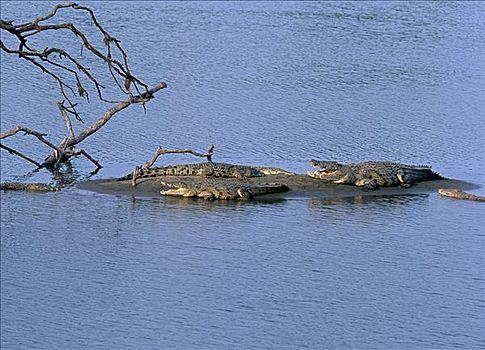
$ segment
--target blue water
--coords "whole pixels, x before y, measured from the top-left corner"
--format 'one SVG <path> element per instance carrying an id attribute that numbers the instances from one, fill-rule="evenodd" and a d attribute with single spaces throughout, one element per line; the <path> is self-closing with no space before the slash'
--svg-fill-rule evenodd
<path id="1" fill-rule="evenodd" d="M 220 203 L 170 199 L 148 200 L 102 195 L 70 189 L 58 193 L 40 194 L 3 192 L 1 198 L 1 349 L 209 349 L 320 349 L 324 348 L 393 349 L 477 349 L 485 347 L 485 241 L 483 204 L 443 199 L 434 194 L 425 195 L 324 200 L 296 198 L 274 202 Z M 126 46 L 133 70 L 152 84 L 164 80 L 170 86 L 147 105 L 147 114 L 137 105 L 115 116 L 106 127 L 82 145 L 105 166 L 93 179 L 122 175 L 149 158 L 157 146 L 205 149 L 213 142 L 216 146 L 215 160 L 277 166 L 300 172 L 309 169 L 306 160 L 313 157 L 348 162 L 375 158 L 429 164 L 444 175 L 484 185 L 485 100 L 483 3 L 427 2 L 230 2 L 193 3 L 133 2 L 85 2 L 97 12 L 100 21 Z M 1 131 L 20 123 L 47 133 L 55 141 L 66 134 L 54 102 L 59 98 L 55 84 L 28 64 L 1 53 Z M 1 181 L 55 181 L 48 172 L 31 173 L 33 167 L 1 150 Z M 1 19 L 29 20 L 50 10 L 52 2 L 1 2 Z M 4 142 L 40 160 L 49 151 L 25 135 Z M 90 163 L 78 158 L 62 176 L 80 181 L 93 169 Z M 80 46 L 69 36 L 58 33 L 35 42 L 41 48 L 71 38 L 66 47 L 77 53 Z M 93 102 L 81 108 L 86 122 L 93 121 L 106 107 Z M 89 34 L 88 22 L 77 14 L 76 19 Z M 164 161 L 185 161 L 193 158 L 169 156 Z M 85 57 L 95 71 L 96 61 Z"/>

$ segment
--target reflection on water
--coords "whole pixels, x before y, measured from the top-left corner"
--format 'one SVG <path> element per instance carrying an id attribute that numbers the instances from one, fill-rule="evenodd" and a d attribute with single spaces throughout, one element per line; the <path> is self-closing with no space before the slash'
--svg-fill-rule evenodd
<path id="1" fill-rule="evenodd" d="M 331 202 L 297 199 L 290 199 L 276 203 L 255 202 L 218 204 L 173 198 L 131 201 L 127 198 L 67 190 L 55 193 L 39 194 L 6 192 L 2 194 L 2 220 L 2 340 L 5 345 L 23 344 L 29 349 L 39 340 L 46 347 L 80 347 L 86 343 L 127 348 L 139 346 L 141 331 L 146 347 L 210 347 L 214 338 L 226 347 L 258 347 L 257 343 L 319 347 L 322 338 L 312 334 L 326 334 L 329 341 L 340 347 L 343 334 L 347 343 L 367 348 L 455 342 L 463 345 L 480 343 L 482 338 L 483 236 L 481 210 L 475 203 L 458 203 L 437 199 L 435 195 L 344 200 Z"/>
<path id="2" fill-rule="evenodd" d="M 31 170 L 24 174 L 21 174 L 11 177 L 11 180 L 17 182 L 35 182 L 41 172 L 45 179 L 44 181 L 55 185 L 61 188 L 71 186 L 82 181 L 88 180 L 95 176 L 99 172 L 99 168 L 89 173 L 86 172 L 73 166 L 72 162 L 64 164 L 58 168 L 44 169 L 37 169 Z"/>
<path id="3" fill-rule="evenodd" d="M 147 105 L 148 113 L 136 107 L 123 111 L 95 136 L 86 140 L 83 147 L 105 167 L 91 178 L 92 163 L 79 158 L 58 173 L 32 172 L 31 166 L 1 151 L 1 181 L 49 182 L 67 184 L 65 191 L 44 194 L 1 192 L 1 347 L 6 349 L 257 348 L 383 348 L 481 348 L 484 343 L 484 217 L 481 203 L 438 199 L 437 194 L 379 197 L 359 197 L 321 200 L 298 198 L 244 202 L 214 202 L 175 198 L 144 199 L 88 193 L 69 186 L 78 180 L 122 176 L 150 157 L 157 146 L 205 150 L 210 142 L 216 145 L 214 160 L 281 167 L 303 173 L 311 157 L 347 162 L 376 159 L 429 164 L 443 175 L 484 184 L 483 22 L 483 3 L 387 2 L 192 2 L 86 2 L 127 49 L 133 70 L 153 84 L 164 79 L 170 86 Z M 57 90 L 43 75 L 18 62 L 17 57 L 1 57 L 1 130 L 20 124 L 49 133 L 49 138 L 63 138 L 65 128 L 56 108 Z M 49 11 L 51 2 L 2 2 L 2 17 L 28 20 Z M 39 160 L 48 153 L 27 137 L 8 138 L 8 144 Z M 93 103 L 85 107 L 85 120 L 91 123 L 104 109 Z M 166 156 L 166 163 L 192 161 L 189 157 Z M 46 38 L 40 47 L 53 45 Z"/>
<path id="4" fill-rule="evenodd" d="M 404 205 L 420 199 L 427 198 L 429 194 L 415 194 L 411 195 L 403 195 L 381 196 L 359 196 L 347 197 L 333 198 L 319 199 L 313 198 L 309 200 L 310 206 L 316 206 L 333 205 L 346 203 L 363 204 L 370 204 L 381 205 L 387 208 L 394 205 Z"/>

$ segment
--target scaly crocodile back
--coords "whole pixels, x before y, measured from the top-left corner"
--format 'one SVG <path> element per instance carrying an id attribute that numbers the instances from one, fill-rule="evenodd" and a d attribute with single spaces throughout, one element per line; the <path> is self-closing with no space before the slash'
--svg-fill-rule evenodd
<path id="1" fill-rule="evenodd" d="M 379 177 L 382 182 L 381 186 L 388 186 L 394 184 L 394 179 L 397 173 L 404 174 L 414 182 L 436 179 L 442 179 L 443 177 L 439 174 L 433 171 L 430 166 L 422 165 L 413 165 L 383 161 L 367 161 L 369 162 L 353 163 L 344 166 L 342 170 L 349 171 L 359 174 L 362 178 L 366 176 L 366 174 L 370 174 L 369 176 L 374 177 L 379 183 Z"/>
<path id="2" fill-rule="evenodd" d="M 355 169 L 359 169 L 357 168 L 364 169 L 376 170 L 383 169 L 381 170 L 403 169 L 403 168 L 407 169 L 426 170 L 430 170 L 432 167 L 425 165 L 412 165 L 399 163 L 395 162 L 385 161 L 364 161 L 366 162 L 352 163 L 343 166 L 348 167 Z"/>
<path id="3" fill-rule="evenodd" d="M 210 177 L 233 178 L 243 178 L 264 176 L 266 172 L 276 172 L 276 168 L 260 168 L 248 166 L 223 163 L 206 162 L 206 163 L 171 165 L 161 167 L 157 167 L 148 169 L 144 168 L 139 169 L 136 178 L 148 178 L 164 176 L 195 176 Z M 121 181 L 132 179 L 132 173 L 116 180 Z M 281 172 L 285 172 L 282 169 Z"/>
<path id="4" fill-rule="evenodd" d="M 375 189 L 379 187 L 398 186 L 410 186 L 415 183 L 423 181 L 443 178 L 440 174 L 433 172 L 429 166 L 419 166 L 383 161 L 369 161 L 358 163 L 352 163 L 345 165 L 341 165 L 339 169 L 319 170 L 312 172 L 307 172 L 308 176 L 315 178 L 333 182 L 339 184 L 352 184 L 369 188 L 370 189 Z"/>

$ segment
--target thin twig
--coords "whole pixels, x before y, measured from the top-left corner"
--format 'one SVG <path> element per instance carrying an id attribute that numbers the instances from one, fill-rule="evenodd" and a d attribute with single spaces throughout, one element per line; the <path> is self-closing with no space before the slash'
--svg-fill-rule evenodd
<path id="1" fill-rule="evenodd" d="M 63 104 L 64 101 L 58 101 L 57 104 L 59 110 L 66 124 L 66 127 L 71 138 L 74 138 L 75 136 L 71 121 L 64 105 Z"/>
<path id="2" fill-rule="evenodd" d="M 94 164 L 95 164 L 97 168 L 102 168 L 103 166 L 95 159 L 91 156 L 83 149 L 80 149 L 75 151 L 75 155 L 82 155 L 84 156 L 90 161 Z"/>
<path id="3" fill-rule="evenodd" d="M 103 166 L 94 158 L 90 155 L 83 149 L 72 149 L 72 148 L 66 151 L 65 151 L 63 155 L 66 157 L 72 157 L 72 156 L 76 157 L 82 155 L 85 157 L 95 165 L 98 170 L 102 168 Z"/>
<path id="4" fill-rule="evenodd" d="M 138 174 L 138 172 L 140 168 L 139 166 L 136 166 L 134 170 L 133 169 L 132 178 L 131 186 L 134 187 L 136 186 L 136 181 Z"/>
<path id="5" fill-rule="evenodd" d="M 44 138 L 46 135 L 22 126 L 18 126 L 5 132 L 0 134 L 0 139 L 6 138 L 11 136 L 19 132 L 24 132 L 25 134 L 29 134 L 34 136 L 42 142 L 48 146 L 56 150 L 57 148 L 56 146 Z"/>
<path id="6" fill-rule="evenodd" d="M 7 31 L 18 39 L 19 45 L 17 50 L 7 48 L 0 39 L 0 49 L 8 53 L 17 55 L 42 69 L 42 71 L 52 76 L 58 83 L 64 98 L 68 103 L 70 110 L 66 110 L 74 115 L 76 119 L 80 119 L 80 115 L 76 112 L 75 105 L 63 89 L 67 87 L 74 94 L 74 90 L 59 76 L 47 68 L 45 64 L 34 59 L 36 57 L 42 61 L 54 66 L 74 76 L 77 83 L 79 96 L 88 98 L 89 94 L 82 84 L 78 74 L 74 69 L 62 64 L 52 61 L 48 56 L 54 53 L 59 54 L 59 58 L 66 57 L 73 64 L 75 68 L 94 84 L 100 100 L 107 102 L 115 102 L 104 98 L 101 91 L 102 86 L 90 72 L 88 68 L 84 66 L 65 50 L 58 48 L 46 48 L 42 50 L 36 50 L 30 47 L 27 43 L 30 37 L 45 31 L 58 30 L 68 30 L 81 41 L 83 47 L 106 63 L 115 83 L 124 94 L 132 95 L 129 89 L 125 90 L 119 80 L 123 80 L 128 84 L 132 82 L 138 92 L 138 85 L 143 86 L 147 93 L 149 89 L 148 85 L 132 74 L 128 65 L 127 55 L 117 38 L 111 36 L 108 32 L 100 23 L 90 8 L 73 3 L 58 4 L 46 15 L 37 17 L 31 21 L 16 25 L 9 21 L 0 20 L 0 29 Z M 93 45 L 86 35 L 73 24 L 68 22 L 43 24 L 42 22 L 55 18 L 60 9 L 70 9 L 88 13 L 92 23 L 102 35 L 106 50 L 104 54 Z M 122 63 L 114 57 L 112 47 L 122 58 Z"/>

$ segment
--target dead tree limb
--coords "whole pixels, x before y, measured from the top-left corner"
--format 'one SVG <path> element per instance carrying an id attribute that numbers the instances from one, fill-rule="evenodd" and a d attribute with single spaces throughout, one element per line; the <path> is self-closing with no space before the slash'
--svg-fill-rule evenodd
<path id="1" fill-rule="evenodd" d="M 159 146 L 150 160 L 146 162 L 144 166 L 136 166 L 132 173 L 132 179 L 131 186 L 134 187 L 136 186 L 136 180 L 138 176 L 139 171 L 143 168 L 150 169 L 152 166 L 161 155 L 168 154 L 191 154 L 195 156 L 200 157 L 207 158 L 207 162 L 212 162 L 212 154 L 213 156 L 215 146 L 212 144 L 206 153 L 201 153 L 194 151 L 190 149 L 164 149 Z"/>
<path id="2" fill-rule="evenodd" d="M 163 81 L 153 88 L 139 95 L 129 97 L 124 101 L 120 102 L 105 112 L 102 118 L 99 119 L 94 123 L 77 134 L 77 136 L 69 137 L 59 144 L 58 149 L 70 151 L 69 150 L 96 132 L 101 128 L 117 113 L 133 104 L 146 102 L 153 98 L 155 93 L 161 89 L 165 88 L 167 86 Z M 47 157 L 42 165 L 46 167 L 56 163 L 59 157 L 53 152 Z"/>
<path id="3" fill-rule="evenodd" d="M 74 150 L 66 151 L 66 154 L 70 157 L 77 157 L 81 155 L 82 155 L 94 164 L 97 168 L 98 169 L 102 168 L 102 165 L 95 159 L 91 156 L 83 149 L 72 149 Z"/>
<path id="4" fill-rule="evenodd" d="M 81 46 L 106 63 L 115 83 L 123 93 L 131 95 L 130 88 L 132 82 L 138 92 L 137 84 L 148 90 L 148 85 L 132 74 L 129 68 L 126 51 L 122 47 L 119 40 L 114 37 L 100 24 L 93 11 L 87 7 L 73 3 L 57 4 L 47 16 L 40 16 L 29 22 L 16 25 L 11 21 L 0 20 L 0 28 L 15 36 L 19 42 L 19 49 L 8 48 L 0 39 L 0 48 L 7 53 L 15 54 L 33 64 L 56 79 L 61 89 L 65 87 L 72 89 L 65 81 L 49 71 L 46 64 L 55 65 L 49 60 L 49 56 L 57 55 L 61 58 L 65 57 L 73 64 L 78 71 L 84 75 L 95 85 L 101 100 L 103 100 L 101 91 L 102 85 L 89 73 L 89 69 L 73 58 L 71 54 L 64 49 L 55 47 L 36 50 L 27 44 L 30 37 L 45 31 L 59 30 L 70 32 L 81 41 Z M 59 10 L 69 8 L 87 13 L 93 24 L 103 36 L 103 43 L 106 50 L 104 54 L 94 46 L 86 35 L 77 28 L 73 23 L 65 22 L 50 24 L 40 24 L 54 18 Z M 80 79 L 76 75 L 76 81 L 78 85 L 78 90 L 86 91 Z M 57 67 L 72 74 L 70 70 L 64 65 L 58 65 Z M 68 95 L 63 91 L 64 98 L 70 102 Z M 121 55 L 122 63 L 116 58 L 117 54 Z M 119 80 L 124 82 L 123 87 Z M 80 92 L 80 97 L 84 94 Z"/>
<path id="5" fill-rule="evenodd" d="M 134 187 L 136 186 L 136 181 L 138 174 L 139 169 L 140 171 L 140 167 L 138 166 L 136 166 L 133 171 L 132 174 L 132 179 L 131 186 Z"/>
<path id="6" fill-rule="evenodd" d="M 57 104 L 59 110 L 66 124 L 66 127 L 70 137 L 75 137 L 75 135 L 73 129 L 72 124 L 67 111 L 64 105 L 63 104 L 64 101 L 58 101 Z"/>
<path id="7" fill-rule="evenodd" d="M 18 126 L 14 128 L 7 131 L 3 133 L 0 133 L 0 140 L 11 136 L 14 135 L 19 132 L 24 132 L 25 134 L 29 134 L 34 136 L 42 142 L 51 148 L 56 149 L 58 148 L 53 144 L 44 138 L 46 135 L 22 126 Z"/>
<path id="8" fill-rule="evenodd" d="M 100 169 L 101 164 L 84 150 L 74 148 L 81 142 L 98 131 L 117 113 L 134 104 L 141 104 L 145 110 L 145 103 L 149 102 L 159 90 L 167 87 L 163 81 L 152 87 L 133 74 L 128 65 L 128 57 L 119 40 L 111 35 L 100 23 L 94 13 L 90 8 L 73 3 L 57 4 L 47 15 L 39 16 L 28 22 L 16 24 L 12 21 L 0 19 L 0 31 L 3 38 L 10 34 L 12 39 L 17 41 L 17 47 L 8 47 L 0 38 L 0 51 L 5 54 L 14 55 L 38 68 L 52 78 L 58 85 L 63 100 L 56 103 L 66 125 L 68 135 L 56 145 L 45 139 L 44 134 L 19 126 L 0 134 L 0 140 L 22 131 L 34 136 L 53 150 L 42 163 L 38 162 L 2 144 L 2 148 L 40 167 L 52 168 L 69 161 L 71 157 L 83 155 Z M 72 34 L 81 46 L 81 51 L 84 49 L 105 65 L 111 76 L 111 85 L 117 87 L 118 93 L 122 94 L 122 98 L 109 98 L 104 95 L 103 91 L 109 82 L 103 84 L 75 54 L 62 47 L 35 48 L 31 43 L 30 39 L 43 32 L 49 33 L 53 31 L 64 31 Z M 80 100 L 84 99 L 89 102 L 89 89 L 94 90 L 99 100 L 114 105 L 93 123 L 83 129 L 76 135 L 71 118 L 72 116 L 78 121 L 83 121 L 76 108 Z M 59 11 L 63 9 L 85 13 L 96 30 L 102 35 L 102 45 L 96 44 L 72 22 L 54 22 Z M 96 48 L 104 45 L 104 50 Z M 130 89 L 134 87 L 135 93 Z"/>
<path id="9" fill-rule="evenodd" d="M 76 150 L 74 155 L 82 155 L 84 156 L 90 161 L 94 164 L 95 164 L 98 169 L 102 168 L 102 166 L 98 161 L 88 154 L 85 150 L 81 149 L 80 150 Z"/>
<path id="10" fill-rule="evenodd" d="M 214 150 L 215 145 L 211 145 L 207 152 L 205 153 L 201 153 L 188 149 L 164 149 L 159 146 L 154 154 L 150 160 L 145 164 L 145 168 L 149 168 L 153 165 L 160 155 L 167 154 L 191 154 L 195 156 L 207 158 L 207 159 L 210 163 L 212 161 L 212 157 Z"/>
<path id="11" fill-rule="evenodd" d="M 10 153 L 10 154 L 15 155 L 31 163 L 32 163 L 38 167 L 41 167 L 41 164 L 32 159 L 13 149 L 9 147 L 2 144 L 0 144 L 0 148 L 4 149 Z"/>

